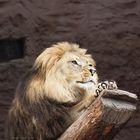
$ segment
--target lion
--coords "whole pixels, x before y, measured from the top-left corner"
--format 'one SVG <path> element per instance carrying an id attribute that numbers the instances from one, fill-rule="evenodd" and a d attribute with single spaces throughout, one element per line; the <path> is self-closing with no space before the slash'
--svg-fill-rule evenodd
<path id="1" fill-rule="evenodd" d="M 104 86 L 99 86 L 98 79 L 98 75 L 96 69 L 96 65 L 95 61 L 90 54 L 87 54 L 87 50 L 79 47 L 79 45 L 72 43 L 65 42 L 61 42 L 53 45 L 49 48 L 45 49 L 37 58 L 31 69 L 25 74 L 19 83 L 16 90 L 15 96 L 11 105 L 8 116 L 8 127 L 7 132 L 8 140 L 24 140 L 22 139 L 31 140 L 54 140 L 58 138 L 73 122 L 79 118 L 79 117 L 86 109 L 96 98 L 100 92 L 104 89 Z M 116 88 L 116 84 L 113 83 L 113 89 Z"/>

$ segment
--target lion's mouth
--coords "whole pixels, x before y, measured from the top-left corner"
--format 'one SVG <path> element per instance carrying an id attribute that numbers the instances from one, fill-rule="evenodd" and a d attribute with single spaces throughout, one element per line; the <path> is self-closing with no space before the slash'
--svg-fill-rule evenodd
<path id="1" fill-rule="evenodd" d="M 91 83 L 95 84 L 96 83 L 92 80 L 88 80 L 90 81 L 77 81 L 77 83 L 84 84 Z"/>

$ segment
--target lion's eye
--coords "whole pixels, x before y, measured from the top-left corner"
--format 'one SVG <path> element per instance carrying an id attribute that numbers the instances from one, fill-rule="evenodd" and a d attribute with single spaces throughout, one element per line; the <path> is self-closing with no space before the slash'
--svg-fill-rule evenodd
<path id="1" fill-rule="evenodd" d="M 92 67 L 94 65 L 90 64 L 88 65 Z"/>
<path id="2" fill-rule="evenodd" d="M 74 63 L 72 64 L 78 65 L 77 61 L 74 60 L 70 62 Z"/>

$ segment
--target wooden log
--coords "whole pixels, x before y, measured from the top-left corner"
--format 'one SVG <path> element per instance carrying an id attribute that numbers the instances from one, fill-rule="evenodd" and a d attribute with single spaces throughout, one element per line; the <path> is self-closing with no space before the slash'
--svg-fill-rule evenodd
<path id="1" fill-rule="evenodd" d="M 112 140 L 114 137 L 120 130 L 128 121 L 132 116 L 134 113 L 136 109 L 136 103 L 138 99 L 136 95 L 122 90 L 106 90 L 97 98 L 79 118 L 79 119 L 74 122 L 63 134 L 58 140 Z"/>

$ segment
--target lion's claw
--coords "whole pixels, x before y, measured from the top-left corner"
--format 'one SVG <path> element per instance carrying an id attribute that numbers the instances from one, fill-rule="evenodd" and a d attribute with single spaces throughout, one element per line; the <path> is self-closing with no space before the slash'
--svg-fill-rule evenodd
<path id="1" fill-rule="evenodd" d="M 98 84 L 98 88 L 95 90 L 96 94 L 96 96 L 100 96 L 98 95 L 104 90 L 113 90 L 118 88 L 116 82 L 114 81 L 106 81 L 102 82 Z"/>

